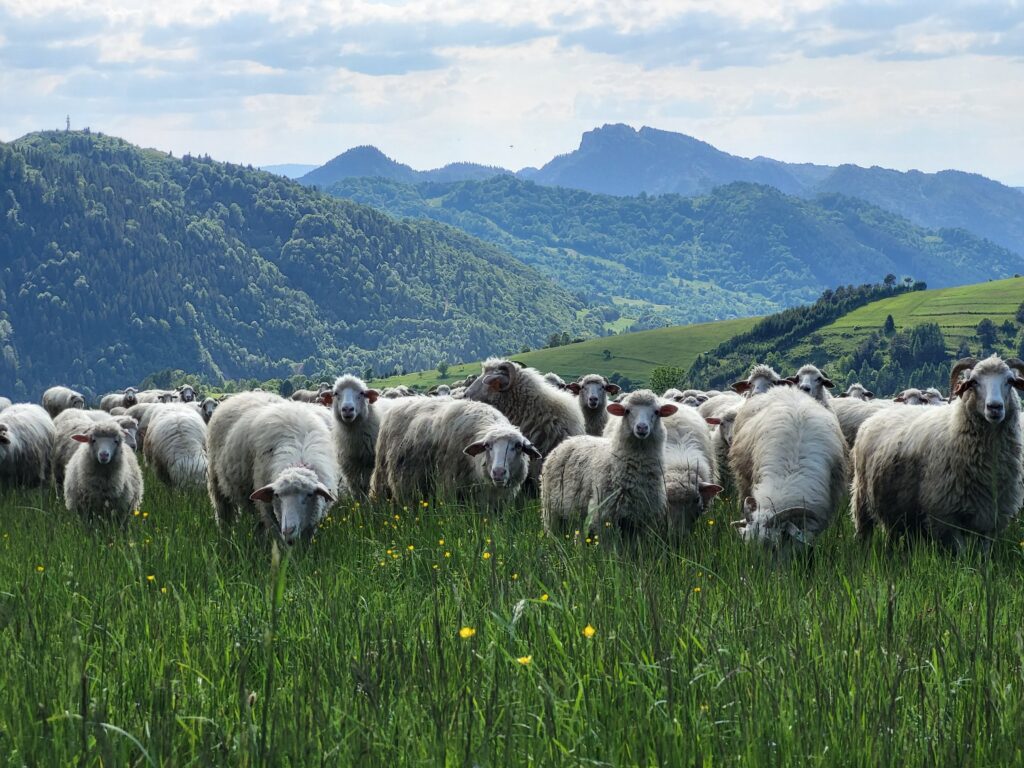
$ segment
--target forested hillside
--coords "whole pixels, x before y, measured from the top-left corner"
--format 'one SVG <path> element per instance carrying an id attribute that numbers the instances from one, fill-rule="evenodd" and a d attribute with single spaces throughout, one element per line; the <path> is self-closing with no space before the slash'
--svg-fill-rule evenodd
<path id="1" fill-rule="evenodd" d="M 811 200 L 786 195 L 771 186 L 738 183 L 718 188 L 704 197 L 687 198 L 676 195 L 617 197 L 533 184 L 506 175 L 480 181 L 408 185 L 382 179 L 353 179 L 331 186 L 330 192 L 404 216 L 425 217 L 453 224 L 479 237 L 495 242 L 590 302 L 623 313 L 622 300 L 641 303 L 632 310 L 645 318 L 636 328 L 757 314 L 815 299 L 822 291 L 836 286 L 872 282 L 888 273 L 920 279 L 937 288 L 1024 272 L 1024 258 L 962 230 L 924 230 L 902 218 L 859 200 L 830 193 Z"/>
<path id="2" fill-rule="evenodd" d="M 180 368 L 218 379 L 372 367 L 381 370 L 430 367 L 441 359 L 469 359 L 543 340 L 553 330 L 583 331 L 576 315 L 581 303 L 512 257 L 459 231 L 431 222 L 399 222 L 367 207 L 329 197 L 270 174 L 195 157 L 175 158 L 112 138 L 80 132 L 49 132 L 29 135 L 0 149 L 0 392 L 26 396 L 56 382 L 97 390 L 133 383 L 157 369 Z"/>

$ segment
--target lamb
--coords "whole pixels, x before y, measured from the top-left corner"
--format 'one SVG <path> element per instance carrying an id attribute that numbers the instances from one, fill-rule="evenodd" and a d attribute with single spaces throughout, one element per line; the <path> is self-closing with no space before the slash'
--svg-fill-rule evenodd
<path id="1" fill-rule="evenodd" d="M 311 540 L 319 524 L 334 501 L 339 479 L 338 466 L 330 430 L 314 408 L 305 403 L 288 401 L 263 393 L 248 393 L 232 398 L 218 407 L 210 421 L 207 437 L 209 462 L 207 484 L 218 525 L 223 528 L 233 522 L 239 509 L 258 512 L 264 530 L 289 545 Z"/>
<path id="2" fill-rule="evenodd" d="M 666 531 L 670 540 L 677 540 L 692 531 L 696 522 L 707 509 L 722 488 L 716 481 L 716 463 L 712 441 L 706 422 L 694 409 L 682 408 L 662 421 L 666 430 L 666 439 L 664 449 L 664 475 L 666 491 Z"/>
<path id="3" fill-rule="evenodd" d="M 101 399 L 100 404 L 100 409 L 109 412 L 115 407 L 127 408 L 137 404 L 137 396 L 138 390 L 133 387 L 128 387 L 120 393 L 112 393 L 104 395 Z"/>
<path id="4" fill-rule="evenodd" d="M 875 395 L 873 392 L 865 388 L 861 383 L 858 382 L 850 385 L 846 391 L 838 396 L 840 398 L 848 398 L 863 401 L 868 401 L 874 399 Z"/>
<path id="5" fill-rule="evenodd" d="M 334 436 L 338 465 L 348 488 L 352 493 L 364 498 L 368 496 L 376 460 L 376 443 L 383 416 L 388 407 L 380 398 L 380 392 L 369 388 L 356 376 L 348 375 L 337 378 L 331 392 L 324 395 L 325 404 L 332 406 L 335 423 Z"/>
<path id="6" fill-rule="evenodd" d="M 799 390 L 807 394 L 826 407 L 831 408 L 832 395 L 827 391 L 834 387 L 834 383 L 821 371 L 812 364 L 806 364 L 799 369 L 795 375 L 786 379 Z"/>
<path id="7" fill-rule="evenodd" d="M 588 374 L 577 381 L 567 385 L 567 389 L 578 397 L 580 409 L 583 415 L 586 434 L 593 436 L 601 436 L 608 421 L 608 414 L 606 410 L 609 395 L 616 395 L 621 390 L 619 386 L 608 382 L 606 378 L 598 374 Z"/>
<path id="8" fill-rule="evenodd" d="M 322 394 L 331 390 L 331 383 L 324 382 L 320 384 L 317 390 L 305 389 L 301 389 L 295 390 L 291 396 L 291 400 L 295 401 L 311 403 L 318 402 Z"/>
<path id="9" fill-rule="evenodd" d="M 508 360 L 491 358 L 483 363 L 483 373 L 466 389 L 465 398 L 488 403 L 504 414 L 545 457 L 559 444 L 567 438 L 585 434 L 584 421 L 575 397 L 568 393 L 553 389 L 534 368 L 523 368 Z M 531 464 L 531 476 L 535 477 L 541 461 Z"/>
<path id="10" fill-rule="evenodd" d="M 763 364 L 754 364 L 751 368 L 747 378 L 733 383 L 730 388 L 735 392 L 745 396 L 750 397 L 766 393 L 771 388 L 777 386 L 784 386 L 790 383 L 778 375 L 770 366 Z"/>
<path id="11" fill-rule="evenodd" d="M 86 432 L 75 434 L 71 439 L 83 444 L 74 452 L 67 466 L 63 483 L 63 490 L 66 508 L 87 520 L 102 519 L 121 524 L 127 523 L 133 510 L 139 509 L 144 493 L 143 477 L 134 453 L 123 449 L 123 433 L 120 426 L 112 421 L 93 422 Z"/>
<path id="12" fill-rule="evenodd" d="M 193 402 L 189 404 L 203 419 L 204 423 L 208 423 L 218 405 L 218 401 L 210 397 L 206 397 L 200 402 Z"/>
<path id="13" fill-rule="evenodd" d="M 441 397 L 447 397 L 452 395 L 452 389 L 447 385 L 441 384 L 431 390 L 428 394 L 432 396 Z"/>
<path id="14" fill-rule="evenodd" d="M 147 461 L 161 481 L 172 488 L 201 488 L 206 484 L 208 460 L 206 447 L 207 427 L 201 415 L 188 404 L 169 405 L 157 410 L 148 428 L 145 443 L 144 453 Z"/>
<path id="15" fill-rule="evenodd" d="M 52 419 L 64 410 L 71 408 L 84 409 L 85 405 L 85 400 L 83 395 L 67 387 L 61 386 L 54 386 L 44 392 L 42 398 L 42 405 Z"/>
<path id="16" fill-rule="evenodd" d="M 800 391 L 779 386 L 747 402 L 737 414 L 729 461 L 743 503 L 744 519 L 734 523 L 745 540 L 759 542 L 785 556 L 794 550 L 811 546 L 818 535 L 828 527 L 843 496 L 847 471 L 847 446 L 834 413 Z"/>
<path id="17" fill-rule="evenodd" d="M 377 460 L 371 483 L 373 496 L 379 499 L 389 498 L 395 502 L 409 504 L 431 497 L 469 503 L 472 508 L 497 508 L 517 495 L 528 474 L 530 458 L 539 459 L 540 454 L 507 419 L 492 407 L 475 401 L 443 399 L 422 399 L 390 412 L 380 429 L 376 445 Z"/>
<path id="18" fill-rule="evenodd" d="M 1024 472 L 1021 461 L 1022 445 L 1019 392 L 1024 389 L 1024 362 L 1016 358 L 1004 361 L 995 355 L 981 361 L 964 357 L 953 366 L 950 385 L 953 402 L 944 408 L 892 408 L 869 419 L 861 428 L 853 453 L 854 475 L 850 508 L 859 538 L 868 538 L 879 524 L 891 535 L 915 534 L 938 542 L 959 554 L 975 536 L 986 553 L 993 542 L 1020 510 L 1024 495 Z"/>
<path id="19" fill-rule="evenodd" d="M 558 444 L 545 461 L 541 477 L 542 522 L 545 531 L 552 535 L 584 527 L 593 534 L 607 525 L 625 533 L 634 533 L 650 529 L 665 532 L 667 496 L 664 473 L 666 429 L 661 420 L 679 411 L 679 406 L 673 403 L 664 403 L 650 390 L 640 390 L 629 394 L 621 403 L 611 403 L 606 407 L 610 414 L 622 419 L 609 429 L 607 437 L 573 436 Z"/>
<path id="20" fill-rule="evenodd" d="M 50 475 L 51 457 L 54 434 L 53 422 L 44 409 L 35 404 L 15 404 L 0 412 L 0 483 L 18 485 L 45 485 Z"/>

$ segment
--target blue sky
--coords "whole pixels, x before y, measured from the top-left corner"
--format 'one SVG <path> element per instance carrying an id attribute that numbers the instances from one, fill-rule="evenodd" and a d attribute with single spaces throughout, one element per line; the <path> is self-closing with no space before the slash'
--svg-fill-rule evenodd
<path id="1" fill-rule="evenodd" d="M 370 143 L 419 169 L 464 159 L 515 168 L 538 164 L 577 146 L 581 132 L 610 121 L 689 133 L 735 154 L 834 164 L 845 162 L 930 171 L 958 167 L 1024 187 L 1024 2 L 870 2 L 866 0 L 694 0 L 690 2 L 526 0 L 502 4 L 440 0 L 420 2 L 280 2 L 276 0 L 180 0 L 165 4 L 79 0 L 0 0 L 0 141 L 34 130 L 62 126 L 67 113 L 75 127 L 89 126 L 143 145 L 246 163 L 322 162 L 351 146 Z"/>

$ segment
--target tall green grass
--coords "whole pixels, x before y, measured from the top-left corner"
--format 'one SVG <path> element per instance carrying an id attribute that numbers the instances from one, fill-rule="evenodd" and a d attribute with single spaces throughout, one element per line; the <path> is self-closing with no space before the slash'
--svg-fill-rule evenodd
<path id="1" fill-rule="evenodd" d="M 1015 528 L 987 562 L 974 554 L 957 560 L 927 546 L 859 545 L 844 518 L 822 539 L 812 559 L 779 564 L 740 543 L 727 523 L 732 512 L 723 503 L 678 550 L 651 544 L 627 553 L 601 543 L 578 544 L 541 537 L 537 507 L 531 503 L 497 518 L 443 505 L 391 510 L 339 505 L 312 545 L 274 564 L 270 548 L 245 524 L 221 537 L 204 496 L 169 492 L 150 476 L 145 503 L 126 530 L 88 530 L 47 492 L 3 492 L 0 502 L 0 762 L 12 765 L 780 765 L 1003 765 L 1023 762 L 1021 729 L 1024 713 L 1024 554 Z"/>

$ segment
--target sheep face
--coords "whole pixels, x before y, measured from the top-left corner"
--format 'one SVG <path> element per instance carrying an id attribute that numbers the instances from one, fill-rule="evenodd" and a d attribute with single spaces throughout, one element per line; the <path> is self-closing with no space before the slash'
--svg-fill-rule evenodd
<path id="1" fill-rule="evenodd" d="M 169 403 L 174 402 L 177 396 L 174 392 L 162 392 L 158 397 L 158 402 L 165 404 Z"/>
<path id="2" fill-rule="evenodd" d="M 70 407 L 77 409 L 85 409 L 85 401 L 84 396 L 78 393 L 74 393 L 70 400 Z"/>
<path id="3" fill-rule="evenodd" d="M 831 389 L 834 385 L 832 381 L 825 376 L 817 367 L 810 365 L 802 367 L 795 376 L 787 379 L 799 389 L 814 398 L 819 400 L 823 399 L 823 389 L 827 388 Z"/>
<path id="4" fill-rule="evenodd" d="M 204 421 L 208 423 L 212 417 L 213 413 L 217 407 L 218 403 L 212 398 L 207 397 L 200 405 Z"/>
<path id="5" fill-rule="evenodd" d="M 919 389 L 911 388 L 902 391 L 894 398 L 894 402 L 898 402 L 908 405 L 921 405 L 927 402 L 923 393 Z"/>
<path id="6" fill-rule="evenodd" d="M 377 390 L 369 389 L 359 380 L 353 377 L 343 377 L 337 381 L 332 393 L 323 395 L 321 399 L 324 405 L 332 405 L 335 417 L 342 423 L 350 424 L 368 413 L 369 407 L 378 400 L 379 394 Z"/>
<path id="7" fill-rule="evenodd" d="M 335 501 L 334 495 L 317 477 L 313 471 L 305 467 L 293 467 L 283 471 L 274 482 L 254 491 L 250 496 L 250 500 L 270 505 L 270 514 L 264 514 L 265 521 L 276 528 L 276 533 L 285 544 L 290 545 L 311 539 L 319 523 L 326 514 L 326 508 Z"/>
<path id="8" fill-rule="evenodd" d="M 973 368 L 967 376 L 955 386 L 955 395 L 963 399 L 966 407 L 971 408 L 982 418 L 991 424 L 1000 424 L 1007 414 L 1007 402 L 1012 398 L 1012 389 L 1024 390 L 1024 380 L 1000 361 L 1000 365 L 987 365 L 992 357 Z"/>
<path id="9" fill-rule="evenodd" d="M 614 416 L 622 417 L 626 423 L 622 427 L 626 429 L 638 440 L 645 440 L 660 427 L 660 418 L 675 414 L 678 410 L 678 406 L 670 403 L 663 403 L 645 398 L 636 398 L 629 396 L 621 403 L 612 403 L 607 406 L 607 411 Z"/>
<path id="10" fill-rule="evenodd" d="M 487 401 L 489 395 L 507 391 L 511 387 L 518 367 L 510 361 L 503 360 L 485 363 L 482 375 L 477 378 L 468 388 L 465 394 L 466 398 L 476 400 Z"/>
<path id="11" fill-rule="evenodd" d="M 127 408 L 135 405 L 138 403 L 137 396 L 137 390 L 130 387 L 125 389 L 123 395 L 123 407 Z"/>
<path id="12" fill-rule="evenodd" d="M 512 481 L 525 478 L 528 471 L 530 458 L 541 459 L 541 453 L 527 440 L 521 434 L 495 434 L 487 436 L 484 440 L 475 442 L 466 447 L 463 452 L 470 457 L 478 457 L 483 474 L 487 476 L 495 486 L 506 486 Z"/>
<path id="13" fill-rule="evenodd" d="M 189 385 L 184 385 L 177 390 L 178 398 L 181 402 L 193 402 L 196 398 L 196 394 L 194 388 Z"/>
<path id="14" fill-rule="evenodd" d="M 874 398 L 875 394 L 859 383 L 853 383 L 841 397 L 847 397 L 863 401 L 867 401 Z"/>
<path id="15" fill-rule="evenodd" d="M 73 440 L 87 445 L 95 461 L 101 465 L 107 465 L 114 461 L 118 455 L 124 438 L 122 433 L 113 434 L 108 431 L 93 431 L 88 434 L 77 434 L 72 436 Z"/>
<path id="16" fill-rule="evenodd" d="M 607 396 L 618 394 L 620 387 L 614 384 L 607 383 L 602 379 L 588 379 L 569 384 L 567 388 L 574 394 L 578 395 L 583 406 L 593 410 L 599 410 L 607 404 Z"/>

